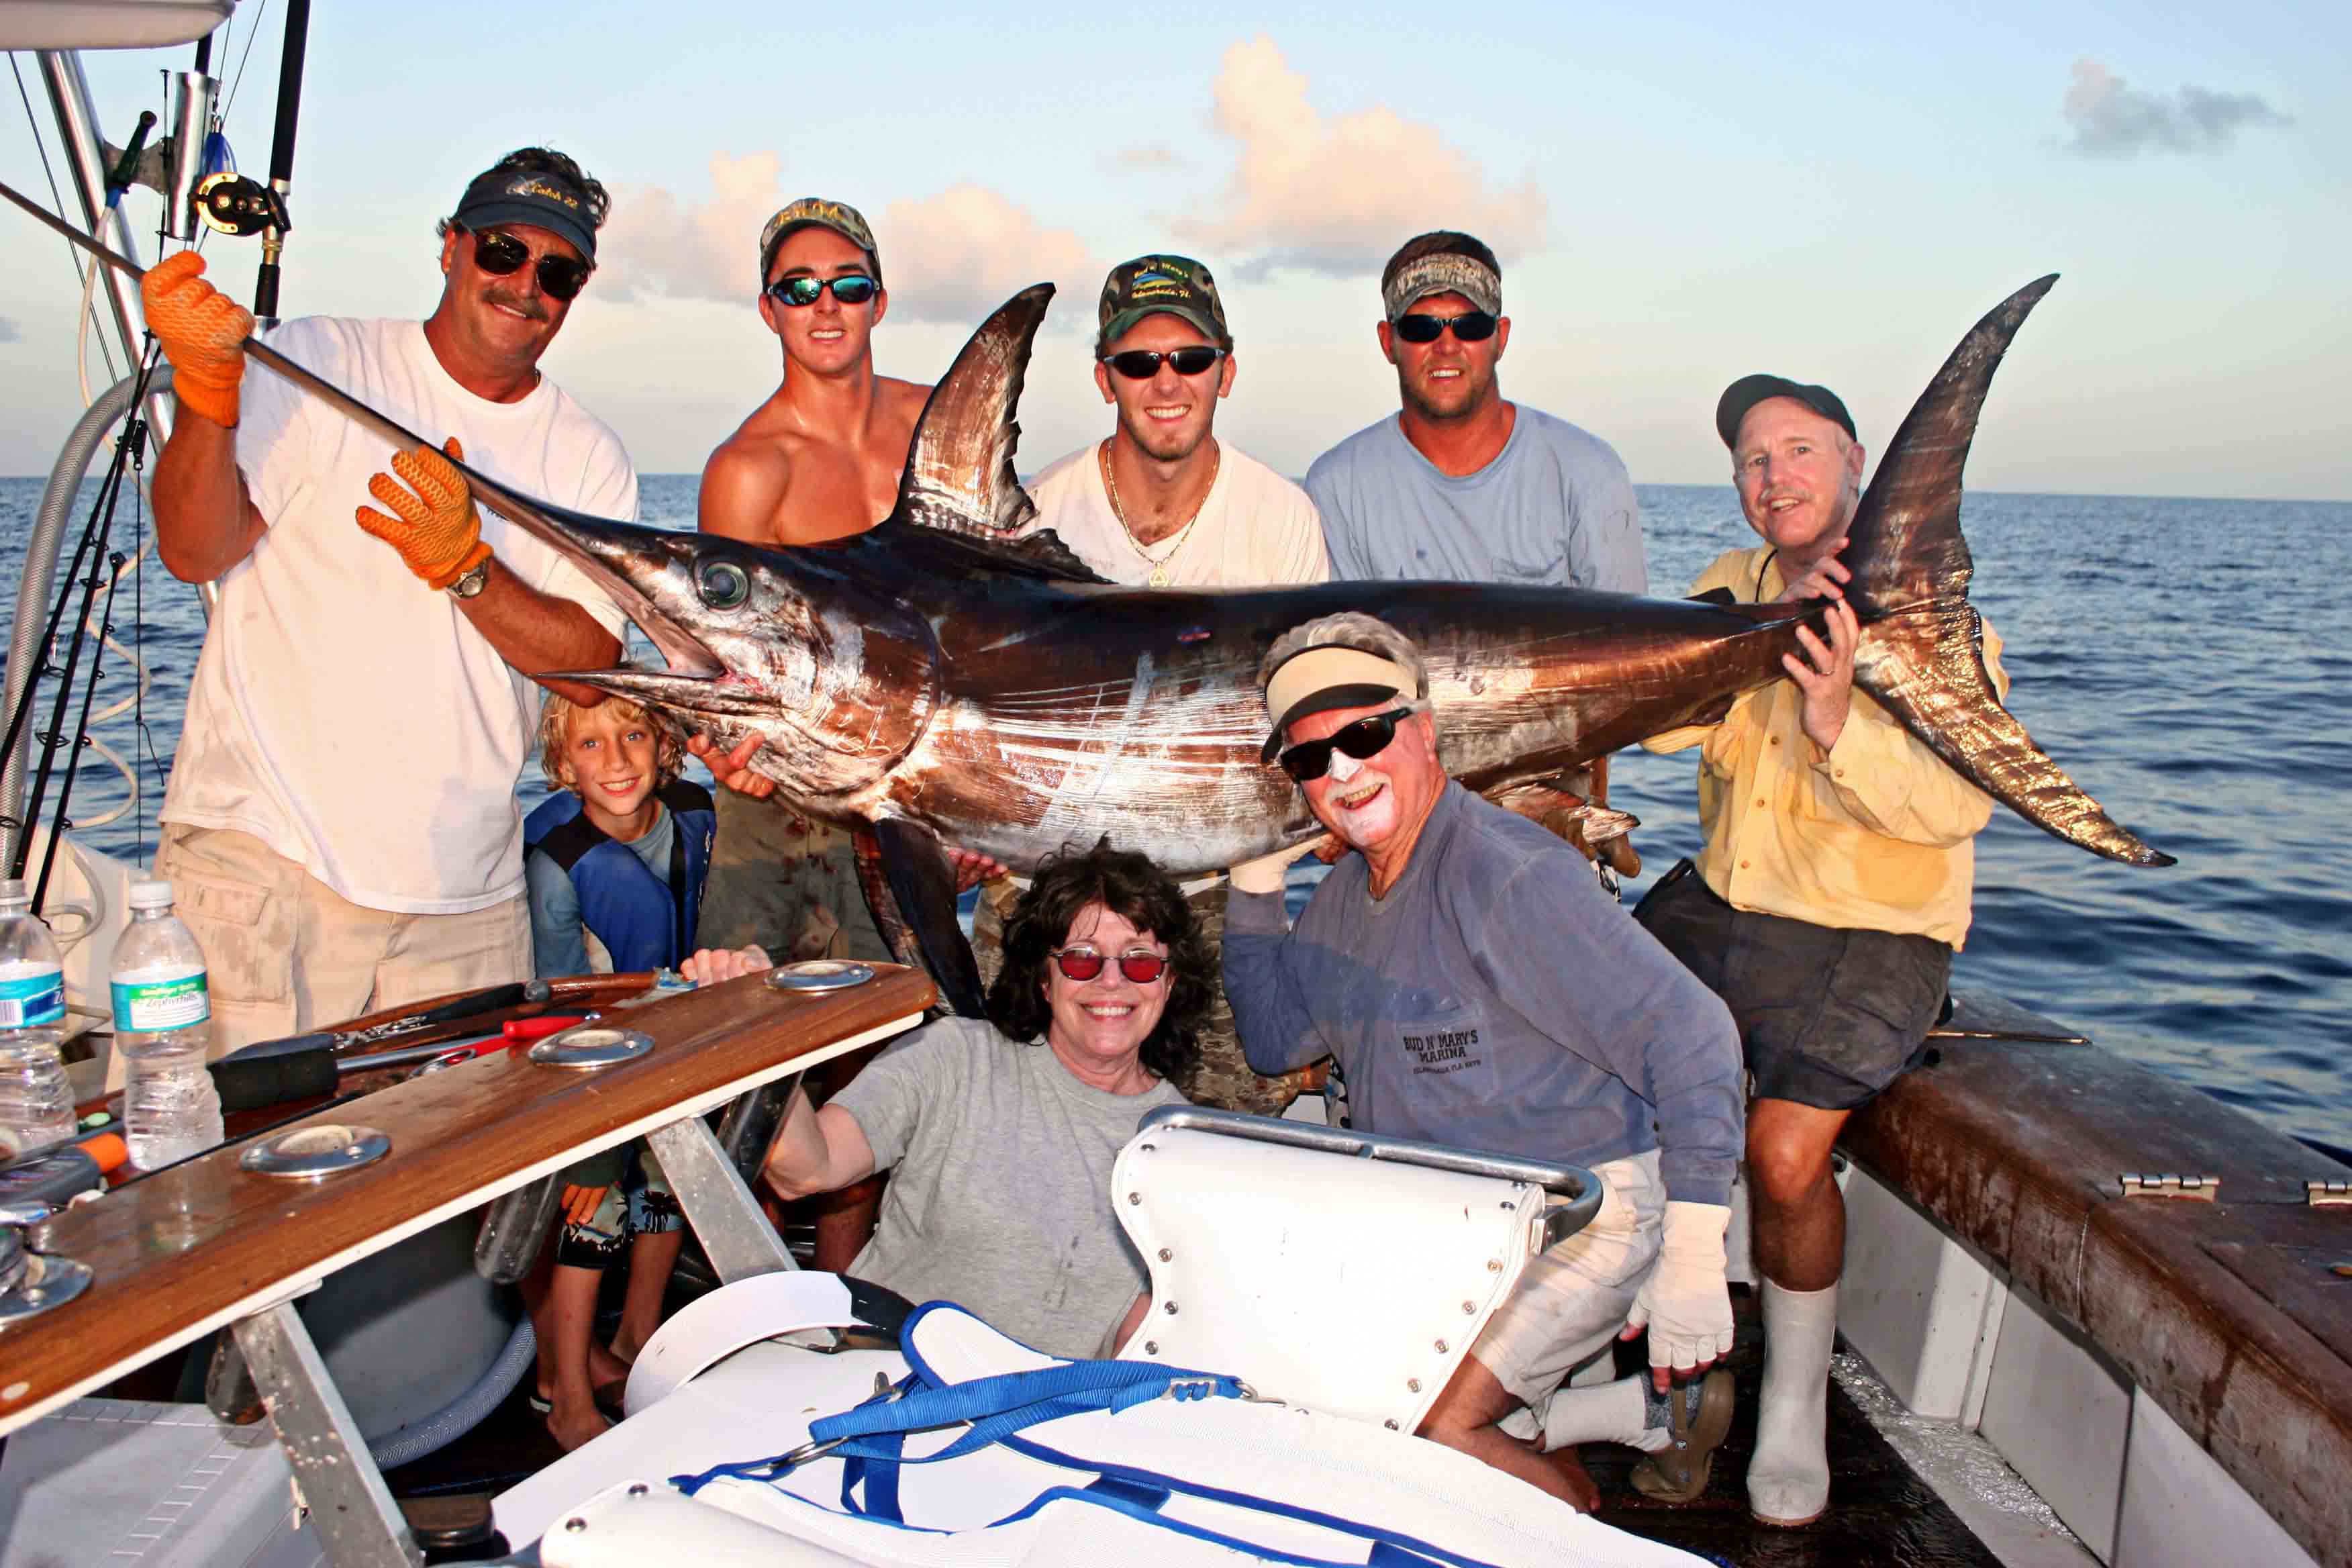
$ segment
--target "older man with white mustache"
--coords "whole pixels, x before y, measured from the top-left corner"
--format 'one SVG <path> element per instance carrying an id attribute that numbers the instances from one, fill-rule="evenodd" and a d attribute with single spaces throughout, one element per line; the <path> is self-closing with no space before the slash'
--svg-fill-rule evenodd
<path id="1" fill-rule="evenodd" d="M 1277 638 L 1261 668 L 1273 730 L 1263 752 L 1300 784 L 1315 816 L 1351 849 L 1317 890 L 1294 931 L 1286 930 L 1281 868 L 1295 850 L 1234 868 L 1228 900 L 1223 976 L 1251 1067 L 1273 1074 L 1333 1052 L 1357 1128 L 1595 1170 L 1608 1194 L 1592 1224 L 1531 1262 L 1519 1288 L 1481 1333 L 1421 1431 L 1586 1510 L 1599 1499 L 1571 1445 L 1607 1438 L 1651 1451 L 1667 1497 L 1696 1497 L 1730 1420 L 1729 1374 L 1699 1375 L 1732 1344 L 1724 1240 L 1741 1135 L 1738 1043 L 1726 1008 L 1616 906 L 1558 837 L 1449 781 L 1439 760 L 1425 666 L 1413 643 L 1381 620 L 1350 612 L 1312 621 Z M 1653 1374 L 1581 1389 L 1561 1388 L 1569 1373 L 1647 1328 Z"/>

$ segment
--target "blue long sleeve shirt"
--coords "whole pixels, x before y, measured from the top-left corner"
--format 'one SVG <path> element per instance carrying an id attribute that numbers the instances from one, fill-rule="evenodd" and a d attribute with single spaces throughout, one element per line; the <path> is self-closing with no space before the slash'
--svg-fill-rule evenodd
<path id="1" fill-rule="evenodd" d="M 1346 1084 L 1352 1122 L 1361 1130 L 1585 1167 L 1657 1148 L 1669 1199 L 1725 1205 L 1745 1139 L 1739 1043 L 1727 1007 L 1605 894 L 1581 857 L 1542 828 L 1448 783 L 1433 809 L 1404 873 L 1381 900 L 1370 896 L 1367 861 L 1350 855 L 1332 869 L 1291 931 L 1278 894 L 1230 894 L 1223 974 L 1249 1065 L 1275 1074 L 1333 1054 Z"/>

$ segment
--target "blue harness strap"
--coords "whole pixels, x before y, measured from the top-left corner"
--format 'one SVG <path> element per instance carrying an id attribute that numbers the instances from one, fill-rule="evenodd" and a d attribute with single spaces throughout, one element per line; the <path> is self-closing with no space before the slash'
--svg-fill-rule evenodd
<path id="1" fill-rule="evenodd" d="M 954 1384 L 942 1383 L 910 1344 L 907 1352 L 914 1369 L 899 1384 L 847 1411 L 811 1423 L 809 1441 L 786 1453 L 669 1479 L 688 1497 L 721 1476 L 772 1483 L 816 1458 L 835 1457 L 844 1462 L 839 1513 L 885 1526 L 942 1533 L 904 1521 L 899 1499 L 900 1467 L 950 1459 L 1001 1442 L 1013 1452 L 1094 1478 L 1090 1484 L 1050 1487 L 993 1522 L 1001 1527 L 1027 1518 L 1055 1500 L 1101 1507 L 1166 1530 L 1301 1568 L 1495 1568 L 1485 1563 L 1394 1530 L 1339 1517 L 1307 1507 L 1061 1452 L 1019 1434 L 1029 1427 L 1089 1411 L 1119 1412 L 1153 1399 L 1254 1398 L 1246 1385 L 1230 1376 L 1124 1361 L 1068 1362 Z M 1370 1556 L 1342 1561 L 1275 1549 L 1162 1512 L 1171 1496 L 1194 1498 L 1321 1526 L 1368 1544 Z M 967 1430 L 936 1453 L 908 1458 L 902 1449 L 908 1434 L 958 1426 Z M 803 1505 L 823 1508 L 806 1497 L 792 1494 Z M 918 1317 L 944 1304 L 933 1302 L 919 1310 Z"/>

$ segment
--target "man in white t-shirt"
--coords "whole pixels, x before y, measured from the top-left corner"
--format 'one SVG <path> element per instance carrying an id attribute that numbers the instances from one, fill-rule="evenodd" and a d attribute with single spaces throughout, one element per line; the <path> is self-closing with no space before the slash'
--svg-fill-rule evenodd
<path id="1" fill-rule="evenodd" d="M 1095 383 L 1118 416 L 1112 435 L 1050 465 L 1027 487 L 1040 514 L 1028 531 L 1049 529 L 1088 566 L 1115 582 L 1156 587 L 1251 587 L 1319 583 L 1328 578 L 1328 557 L 1315 505 L 1299 487 L 1213 435 L 1216 406 L 1234 388 L 1238 370 L 1222 300 L 1208 268 L 1189 258 L 1154 253 L 1124 263 L 1109 272 L 1099 300 Z M 1297 1096 L 1303 1074 L 1263 1079 L 1244 1060 L 1221 984 L 1200 1037 L 1200 1060 L 1180 1089 L 1198 1103 L 1276 1115 Z M 1010 878 L 986 887 L 974 922 L 974 946 L 986 976 L 995 972 L 1002 918 L 1018 891 Z M 1223 930 L 1223 878 L 1184 889 L 1206 940 L 1214 945 Z"/>
<path id="2" fill-rule="evenodd" d="M 1118 411 L 1113 434 L 1047 467 L 1028 488 L 1040 513 L 1031 531 L 1050 529 L 1089 566 L 1111 581 L 1152 586 L 1244 587 L 1323 582 L 1328 576 L 1328 554 L 1315 506 L 1301 488 L 1213 437 L 1216 405 L 1231 394 L 1238 374 L 1234 344 L 1213 275 L 1195 259 L 1150 254 L 1112 268 L 1100 297 L 1095 379 L 1105 401 Z"/>
<path id="3" fill-rule="evenodd" d="M 156 864 L 208 957 L 216 1052 L 439 993 L 528 978 L 531 959 L 515 784 L 534 736 L 541 695 L 531 673 L 614 663 L 624 616 L 572 564 L 502 519 L 478 513 L 462 477 L 431 447 L 404 453 L 270 372 L 243 374 L 252 317 L 207 285 L 191 251 L 159 264 L 143 283 L 147 318 L 173 365 L 180 416 L 156 468 L 155 509 L 160 557 L 180 579 L 220 584 L 167 791 Z M 568 156 L 535 147 L 512 153 L 474 180 L 439 231 L 443 293 L 427 321 L 302 318 L 272 332 L 271 346 L 516 489 L 593 516 L 635 518 L 637 479 L 619 439 L 536 369 L 590 274 L 608 197 Z M 599 693 L 558 687 L 585 703 Z"/>

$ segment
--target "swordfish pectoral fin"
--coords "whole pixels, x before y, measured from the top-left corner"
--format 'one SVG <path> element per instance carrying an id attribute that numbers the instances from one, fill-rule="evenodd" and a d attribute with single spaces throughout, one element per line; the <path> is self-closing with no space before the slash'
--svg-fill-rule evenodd
<path id="1" fill-rule="evenodd" d="M 938 985 L 942 1007 L 959 1016 L 976 1018 L 986 1016 L 977 962 L 958 921 L 954 879 L 940 841 L 929 829 L 899 819 L 885 819 L 871 831 L 856 834 L 856 855 L 861 880 L 877 929 L 903 962 L 927 968 Z"/>

